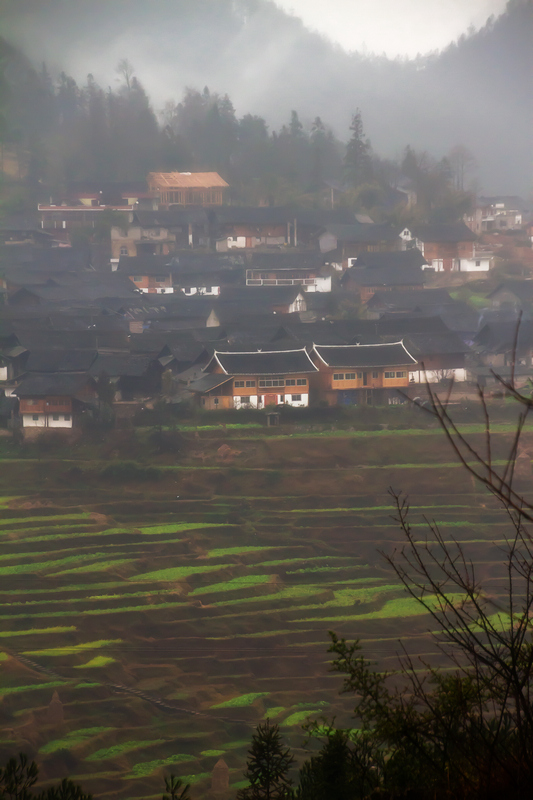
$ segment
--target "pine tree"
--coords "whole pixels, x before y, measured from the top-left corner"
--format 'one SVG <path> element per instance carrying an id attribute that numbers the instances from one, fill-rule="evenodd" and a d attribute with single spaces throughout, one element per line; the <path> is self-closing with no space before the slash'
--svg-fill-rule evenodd
<path id="1" fill-rule="evenodd" d="M 291 796 L 292 792 L 291 787 L 292 782 L 288 776 L 288 772 L 295 760 L 288 749 L 283 746 L 278 725 L 271 725 L 268 718 L 265 723 L 257 727 L 257 732 L 253 735 L 246 769 L 244 775 L 250 781 L 250 786 L 238 791 L 237 800 L 283 800 Z"/>
<path id="2" fill-rule="evenodd" d="M 365 137 L 361 112 L 358 108 L 352 118 L 352 122 L 350 128 L 352 135 L 346 147 L 345 162 L 345 169 L 348 180 L 353 186 L 357 186 L 370 180 L 372 176 L 371 153 L 371 146 L 369 140 Z"/>

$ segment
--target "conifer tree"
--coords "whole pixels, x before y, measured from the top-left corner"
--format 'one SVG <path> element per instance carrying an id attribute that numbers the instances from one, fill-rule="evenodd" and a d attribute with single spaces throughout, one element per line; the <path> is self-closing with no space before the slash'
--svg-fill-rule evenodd
<path id="1" fill-rule="evenodd" d="M 365 137 L 361 112 L 358 108 L 352 118 L 350 129 L 352 135 L 347 145 L 344 163 L 347 179 L 354 187 L 370 180 L 372 176 L 371 151 L 371 146 L 369 140 Z"/>
<path id="2" fill-rule="evenodd" d="M 287 775 L 294 761 L 289 749 L 284 747 L 278 725 L 271 725 L 268 717 L 265 723 L 257 727 L 257 732 L 253 735 L 251 746 L 248 752 L 247 768 L 244 773 L 245 777 L 249 780 L 250 786 L 238 791 L 237 800 L 283 800 L 291 796 L 292 792 L 291 787 L 292 781 Z"/>

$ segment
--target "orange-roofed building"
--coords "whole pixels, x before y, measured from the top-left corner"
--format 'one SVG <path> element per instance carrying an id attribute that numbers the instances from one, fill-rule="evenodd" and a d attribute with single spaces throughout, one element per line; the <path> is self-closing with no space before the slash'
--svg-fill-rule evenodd
<path id="1" fill-rule="evenodd" d="M 147 180 L 150 191 L 158 194 L 160 199 L 160 207 L 168 207 L 172 205 L 199 205 L 203 206 L 220 205 L 224 203 L 226 191 L 229 187 L 226 181 L 216 172 L 151 172 Z"/>

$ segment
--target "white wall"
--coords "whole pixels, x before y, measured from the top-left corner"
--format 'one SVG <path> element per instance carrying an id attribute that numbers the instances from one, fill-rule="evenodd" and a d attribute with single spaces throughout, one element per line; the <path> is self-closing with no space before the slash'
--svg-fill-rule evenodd
<path id="1" fill-rule="evenodd" d="M 455 368 L 457 369 L 433 370 L 429 370 L 426 372 L 423 370 L 409 371 L 409 377 L 410 383 L 423 384 L 427 381 L 431 384 L 436 384 L 443 378 L 452 378 L 457 382 L 462 382 L 467 380 L 467 374 L 465 368 Z"/>
<path id="2" fill-rule="evenodd" d="M 6 366 L 4 367 L 0 367 L 0 380 L 8 380 L 8 367 Z"/>
<path id="3" fill-rule="evenodd" d="M 34 414 L 22 414 L 23 427 L 61 428 L 72 428 L 72 414 L 66 416 L 70 416 L 70 420 L 65 420 L 65 413 L 58 413 L 59 420 L 54 420 L 52 414 L 47 415 L 43 414 L 38 414 L 38 420 L 33 419 Z"/>
<path id="4" fill-rule="evenodd" d="M 249 407 L 256 408 L 258 407 L 258 395 L 246 397 L 246 403 L 241 403 L 241 396 L 234 396 L 233 401 L 234 399 L 234 408 L 238 409 L 243 408 Z"/>
<path id="5" fill-rule="evenodd" d="M 459 271 L 463 272 L 486 271 L 490 271 L 490 257 L 482 256 L 484 257 L 479 256 L 471 259 L 460 258 L 460 269 Z M 479 262 L 479 265 L 476 263 Z"/>

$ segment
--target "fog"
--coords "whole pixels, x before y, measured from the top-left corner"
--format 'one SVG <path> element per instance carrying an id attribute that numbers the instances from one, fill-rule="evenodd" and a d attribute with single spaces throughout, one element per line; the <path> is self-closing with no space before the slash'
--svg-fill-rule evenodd
<path id="1" fill-rule="evenodd" d="M 395 158 L 407 144 L 440 157 L 458 143 L 467 146 L 478 159 L 480 188 L 484 193 L 529 194 L 531 190 L 530 133 L 531 129 L 530 0 L 511 1 L 507 14 L 438 54 L 407 60 L 350 53 L 327 38 L 306 28 L 303 22 L 268 0 L 129 0 L 94 0 L 89 4 L 75 0 L 3 0 L 4 36 L 21 47 L 35 64 L 44 60 L 52 74 L 65 70 L 82 82 L 90 72 L 102 86 L 115 85 L 117 61 L 128 57 L 158 111 L 168 99 L 179 101 L 186 86 L 230 94 L 238 115 L 249 113 L 263 115 L 273 130 L 285 122 L 294 108 L 306 124 L 319 114 L 343 141 L 348 138 L 348 125 L 355 108 L 361 108 L 367 132 L 377 153 Z M 412 15 L 413 2 L 396 3 Z M 415 17 L 410 26 L 416 31 L 418 21 Z"/>

